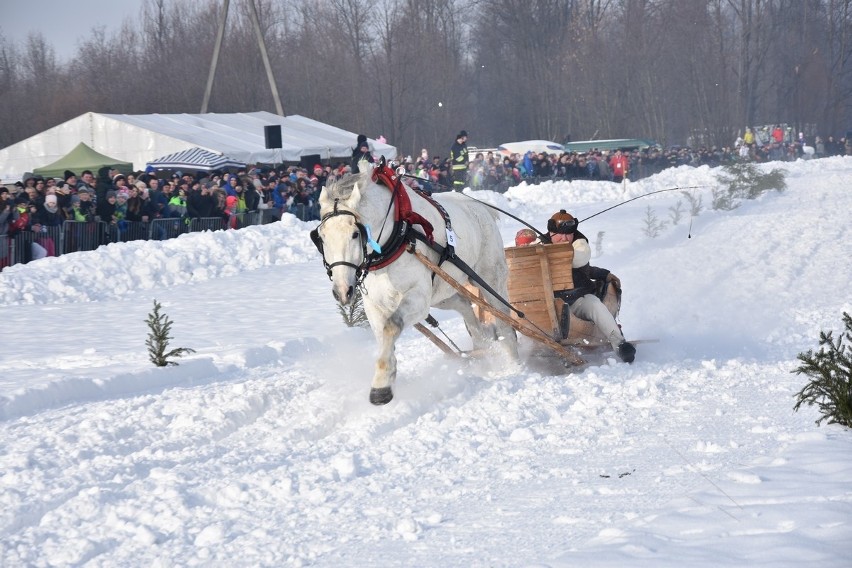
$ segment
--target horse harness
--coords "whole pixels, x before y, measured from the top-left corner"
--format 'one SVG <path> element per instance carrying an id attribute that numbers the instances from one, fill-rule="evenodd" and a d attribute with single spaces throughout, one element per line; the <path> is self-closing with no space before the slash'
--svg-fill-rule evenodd
<path id="1" fill-rule="evenodd" d="M 431 246 L 434 242 L 433 227 L 430 222 L 411 208 L 410 200 L 400 179 L 382 160 L 373 172 L 373 180 L 389 188 L 392 194 L 389 209 L 395 207 L 394 224 L 388 243 L 381 245 L 373 241 L 370 229 L 362 223 L 354 212 L 347 209 L 338 208 L 339 200 L 335 198 L 333 211 L 323 216 L 319 226 L 310 232 L 311 239 L 323 257 L 323 262 L 330 279 L 332 268 L 339 265 L 352 267 L 356 272 L 356 285 L 361 285 L 368 272 L 384 268 L 396 260 L 404 252 L 414 245 L 415 238 L 421 240 Z M 359 266 L 346 261 L 327 263 L 318 229 L 329 219 L 339 215 L 348 215 L 353 216 L 360 235 L 363 262 Z M 452 228 L 449 216 L 443 206 L 429 196 L 418 191 L 418 193 L 438 209 L 444 219 L 448 235 L 448 245 L 442 255 L 441 262 L 454 255 L 452 243 Z M 423 233 L 413 230 L 413 225 L 420 225 L 423 229 Z"/>
<path id="2" fill-rule="evenodd" d="M 361 223 L 355 212 L 337 207 L 339 200 L 335 198 L 333 210 L 322 217 L 320 223 L 310 234 L 311 239 L 321 254 L 329 279 L 332 277 L 332 268 L 336 266 L 349 266 L 355 270 L 356 287 L 360 287 L 369 272 L 383 268 L 391 264 L 406 251 L 413 252 L 417 240 L 421 241 L 439 254 L 438 266 L 448 260 L 470 278 L 512 310 L 517 311 L 454 252 L 455 236 L 449 215 L 445 208 L 425 192 L 412 188 L 419 195 L 434 206 L 440 212 L 446 227 L 447 247 L 435 242 L 432 224 L 418 213 L 412 210 L 410 199 L 400 178 L 385 162 L 383 157 L 372 174 L 372 180 L 389 188 L 392 195 L 388 210 L 395 207 L 394 224 L 390 239 L 383 247 L 373 240 L 369 228 Z M 359 265 L 345 261 L 327 263 L 318 229 L 329 219 L 339 215 L 349 215 L 355 218 L 355 223 L 360 235 L 363 262 Z M 414 225 L 420 225 L 423 229 L 423 233 L 412 229 Z M 434 282 L 435 273 L 431 275 Z"/>

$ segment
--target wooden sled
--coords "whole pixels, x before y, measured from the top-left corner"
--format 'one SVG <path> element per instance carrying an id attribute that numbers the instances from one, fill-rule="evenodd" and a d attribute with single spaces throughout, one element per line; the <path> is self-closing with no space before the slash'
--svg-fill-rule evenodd
<path id="1" fill-rule="evenodd" d="M 553 351 L 569 365 L 583 365 L 587 362 L 580 357 L 572 350 L 563 345 L 552 337 L 525 319 L 507 314 L 492 306 L 483 298 L 469 288 L 461 284 L 431 260 L 415 249 L 413 253 L 423 264 L 444 280 L 470 301 L 483 313 L 487 313 L 488 317 L 497 318 L 512 326 L 515 330 Z M 419 330 L 444 351 L 456 353 L 440 339 L 421 324 L 416 324 L 415 328 Z"/>
<path id="2" fill-rule="evenodd" d="M 577 347 L 609 345 L 608 340 L 592 322 L 578 317 L 571 313 L 563 301 L 554 297 L 554 291 L 569 290 L 574 287 L 572 276 L 573 246 L 569 243 L 539 244 L 527 246 L 506 248 L 505 253 L 509 270 L 508 290 L 510 303 L 525 314 L 525 319 L 560 343 Z M 616 319 L 620 309 L 620 292 L 613 283 L 609 283 L 602 302 Z"/>
<path id="3" fill-rule="evenodd" d="M 419 252 L 413 251 L 418 259 L 472 302 L 479 317 L 485 321 L 497 317 L 510 324 L 514 329 L 547 349 L 570 366 L 582 366 L 588 362 L 577 354 L 578 350 L 590 353 L 611 349 L 609 342 L 593 323 L 573 315 L 562 300 L 554 297 L 554 291 L 573 289 L 572 272 L 573 248 L 570 243 L 507 247 L 505 253 L 509 269 L 508 300 L 523 316 L 513 313 L 508 315 L 490 305 L 475 286 L 461 284 Z M 469 356 L 451 347 L 425 326 L 419 323 L 414 327 L 447 354 L 459 357 Z M 620 292 L 613 283 L 608 283 L 603 302 L 616 319 L 620 309 Z M 652 342 L 655 340 L 639 341 L 631 340 L 635 343 Z"/>

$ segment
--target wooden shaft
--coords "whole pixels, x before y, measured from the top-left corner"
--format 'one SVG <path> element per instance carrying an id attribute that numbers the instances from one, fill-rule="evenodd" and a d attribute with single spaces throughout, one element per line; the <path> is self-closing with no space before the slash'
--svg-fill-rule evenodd
<path id="1" fill-rule="evenodd" d="M 457 357 L 460 355 L 430 330 L 420 323 L 414 324 L 414 328 L 418 330 L 444 352 Z"/>
<path id="2" fill-rule="evenodd" d="M 515 319 L 490 305 L 489 303 L 473 294 L 446 272 L 420 252 L 415 249 L 413 253 L 415 257 L 473 303 L 481 307 L 502 321 L 510 325 L 519 332 L 542 343 L 573 364 L 578 365 L 585 365 L 586 361 L 569 351 L 563 346 L 545 334 L 527 324 Z"/>

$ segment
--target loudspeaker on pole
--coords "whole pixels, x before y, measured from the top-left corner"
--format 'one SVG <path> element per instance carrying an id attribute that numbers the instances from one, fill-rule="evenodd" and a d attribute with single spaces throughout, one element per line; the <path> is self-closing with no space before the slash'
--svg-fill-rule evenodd
<path id="1" fill-rule="evenodd" d="M 282 148 L 282 136 L 281 125 L 268 125 L 264 126 L 265 142 L 266 149 L 278 149 Z"/>

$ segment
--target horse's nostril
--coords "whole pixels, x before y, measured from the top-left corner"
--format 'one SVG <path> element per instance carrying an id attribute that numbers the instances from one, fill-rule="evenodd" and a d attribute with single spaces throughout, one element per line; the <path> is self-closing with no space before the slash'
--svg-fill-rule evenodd
<path id="1" fill-rule="evenodd" d="M 354 287 L 352 286 L 350 286 L 347 291 L 347 300 L 351 300 L 354 296 Z"/>
<path id="2" fill-rule="evenodd" d="M 339 294 L 336 288 L 335 288 L 332 290 L 333 296 L 335 299 L 335 300 L 340 301 Z"/>

